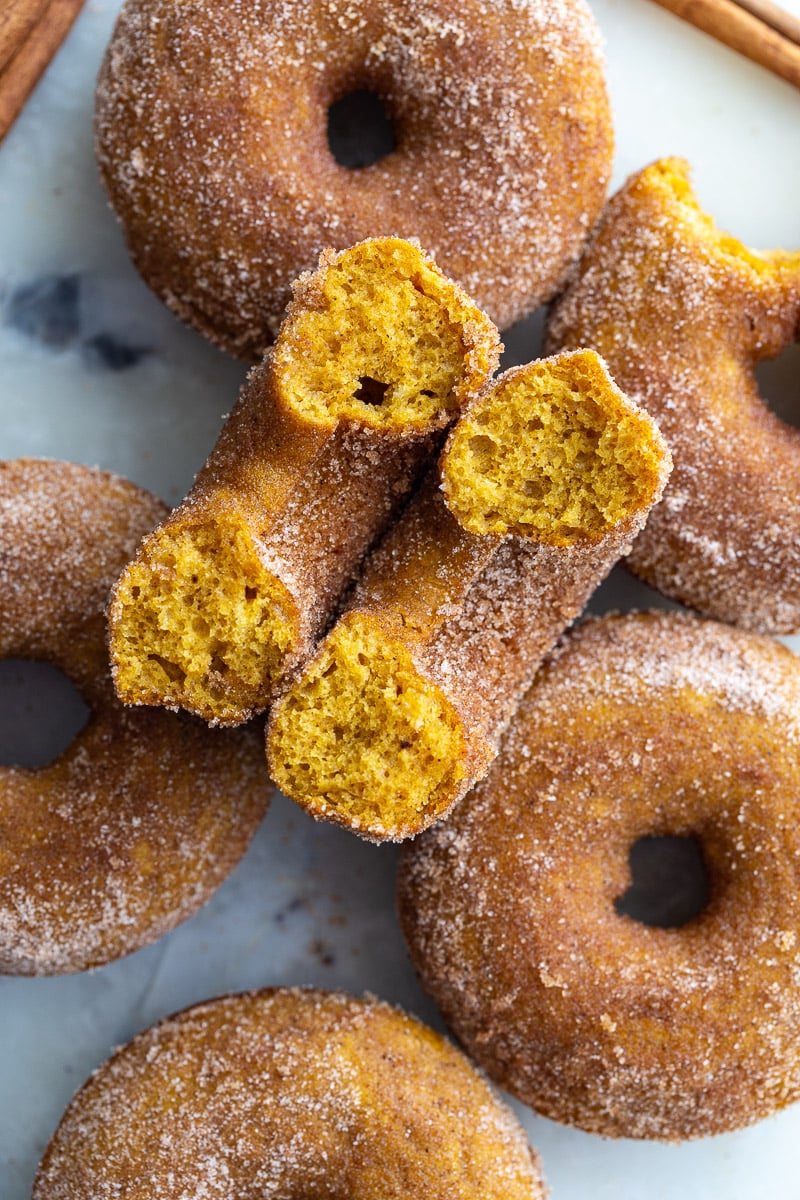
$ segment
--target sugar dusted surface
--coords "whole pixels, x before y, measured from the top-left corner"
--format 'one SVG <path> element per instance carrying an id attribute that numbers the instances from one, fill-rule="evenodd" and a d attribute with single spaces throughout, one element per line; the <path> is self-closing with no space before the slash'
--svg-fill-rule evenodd
<path id="1" fill-rule="evenodd" d="M 401 918 L 416 969 L 460 1040 L 495 1080 L 543 1114 L 603 1135 L 680 1140 L 741 1127 L 800 1097 L 800 1003 L 798 773 L 800 742 L 800 669 L 791 652 L 767 639 L 685 615 L 659 613 L 589 620 L 566 638 L 539 674 L 487 779 L 442 823 L 415 841 L 403 854 L 399 886 Z M 681 929 L 657 929 L 617 914 L 613 903 L 630 885 L 628 850 L 643 835 L 697 835 L 711 884 L 708 908 Z"/>
<path id="2" fill-rule="evenodd" d="M 470 0 L 457 6 L 445 0 L 423 0 L 411 7 L 385 0 L 339 0 L 323 6 L 308 0 L 206 0 L 200 5 L 171 7 L 162 0 L 132 0 L 125 6 L 101 72 L 96 109 L 97 151 L 104 179 L 128 239 L 131 254 L 147 282 L 179 315 L 241 358 L 255 358 L 275 336 L 293 278 L 313 266 L 325 246 L 340 248 L 379 233 L 418 238 L 501 326 L 511 324 L 554 293 L 600 212 L 610 171 L 611 133 L 598 32 L 584 0 Z M 360 87 L 377 92 L 388 106 L 397 132 L 398 150 L 364 170 L 349 171 L 335 163 L 326 143 L 326 113 L 331 101 Z"/>
<path id="3" fill-rule="evenodd" d="M 37 771 L 0 767 L 0 971 L 11 974 L 51 974 L 85 969 L 136 949 L 174 927 L 204 903 L 238 862 L 267 807 L 269 792 L 257 730 L 223 735 L 170 714 L 126 711 L 113 695 L 106 654 L 105 607 L 110 586 L 142 537 L 164 513 L 163 504 L 126 481 L 90 468 L 43 460 L 0 462 L 0 656 L 44 659 L 62 668 L 78 687 L 91 710 L 90 723 L 54 763 Z"/>
<path id="4" fill-rule="evenodd" d="M 46 1155 L 34 1189 L 34 1200 L 75 1200 L 78 1195 L 108 1200 L 124 1195 L 133 1200 L 236 1200 L 242 1197 L 379 1196 L 384 1200 L 429 1197 L 433 1200 L 544 1200 L 537 1164 L 515 1119 L 460 1053 L 422 1024 L 370 997 L 360 1000 L 340 994 L 285 989 L 228 997 L 192 1008 L 140 1035 L 97 1072 L 73 1102 Z"/>
<path id="5" fill-rule="evenodd" d="M 663 502 L 653 513 L 630 558 L 630 566 L 654 587 L 710 616 L 762 632 L 800 633 L 800 432 L 780 422 L 759 398 L 752 370 L 762 359 L 774 357 L 797 336 L 800 319 L 800 254 L 750 252 L 710 226 L 689 198 L 674 193 L 670 178 L 683 185 L 689 166 L 679 160 L 664 160 L 633 177 L 611 201 L 575 276 L 550 318 L 547 340 L 551 349 L 592 345 L 605 357 L 619 385 L 657 419 L 674 455 L 675 468 Z"/>
<path id="6" fill-rule="evenodd" d="M 419 993 L 395 929 L 390 883 L 395 847 L 372 847 L 334 827 L 310 821 L 294 805 L 279 799 L 242 867 L 199 915 L 155 945 L 96 973 L 46 980 L 1 980 L 2 1054 L 0 1160 L 3 1200 L 29 1200 L 34 1167 L 71 1094 L 114 1045 L 162 1015 L 223 990 L 289 981 L 376 991 L 436 1020 L 433 1003 Z M 241 372 L 172 319 L 162 306 L 141 291 L 97 182 L 88 136 L 94 80 L 118 2 L 107 5 L 86 5 L 73 34 L 0 151 L 5 219 L 0 223 L 3 260 L 14 282 L 67 266 L 82 273 L 82 299 L 91 301 L 92 280 L 101 279 L 105 303 L 95 326 L 158 349 L 132 370 L 112 374 L 92 368 L 75 349 L 54 354 L 2 327 L 5 453 L 45 453 L 102 463 L 176 501 L 214 440 L 219 412 L 229 409 Z M 796 91 L 652 4 L 592 0 L 607 41 L 618 138 L 617 177 L 666 151 L 686 152 L 696 163 L 699 195 L 723 224 L 754 245 L 800 245 Z M 608 1141 L 537 1118 L 518 1107 L 532 1142 L 542 1151 L 548 1181 L 557 1200 L 640 1200 L 653 1194 L 660 1200 L 734 1200 L 795 1200 L 794 1150 L 800 1126 L 800 1106 L 740 1133 L 677 1147 Z M 656 598 L 620 569 L 596 603 L 651 605 Z M 518 330 L 519 362 L 529 356 L 535 334 Z M 320 938 L 335 959 L 316 951 Z"/>
<path id="7" fill-rule="evenodd" d="M 632 410 L 602 369 L 590 392 L 598 406 L 621 406 L 638 418 L 630 462 L 641 474 L 641 489 L 619 520 L 594 543 L 547 547 L 515 534 L 499 537 L 472 533 L 461 526 L 446 505 L 438 468 L 434 468 L 405 511 L 366 561 L 337 632 L 342 641 L 345 621 L 362 622 L 371 632 L 357 657 L 361 665 L 375 659 L 374 687 L 389 660 L 406 675 L 409 655 L 419 687 L 448 730 L 448 748 L 421 760 L 413 804 L 401 801 L 390 785 L 374 787 L 367 806 L 360 794 L 375 777 L 373 727 L 364 721 L 348 687 L 340 698 L 333 683 L 320 701 L 320 674 L 329 679 L 333 664 L 326 657 L 336 635 L 323 644 L 272 711 L 267 736 L 270 760 L 277 784 L 312 814 L 342 823 L 360 835 L 378 840 L 411 838 L 446 813 L 486 773 L 511 718 L 547 652 L 585 606 L 593 591 L 624 554 L 662 493 L 671 465 L 668 450 L 647 416 Z M 386 776 L 386 762 L 404 749 L 399 721 L 395 742 L 381 740 L 379 779 Z M 541 366 L 543 375 L 582 370 L 578 355 Z"/>

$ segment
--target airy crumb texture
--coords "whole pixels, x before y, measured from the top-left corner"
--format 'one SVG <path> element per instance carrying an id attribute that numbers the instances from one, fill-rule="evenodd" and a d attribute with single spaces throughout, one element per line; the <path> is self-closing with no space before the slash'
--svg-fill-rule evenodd
<path id="1" fill-rule="evenodd" d="M 434 438 L 496 369 L 500 350 L 498 330 L 415 244 L 383 237 L 322 257 L 319 269 L 297 280 L 294 297 L 273 352 L 251 373 L 216 446 L 187 499 L 146 543 L 116 588 L 110 612 L 111 654 L 118 695 L 128 703 L 182 707 L 213 724 L 234 725 L 269 707 L 283 677 L 309 654 L 366 552 L 407 498 L 434 449 Z"/>
<path id="2" fill-rule="evenodd" d="M 797 340 L 800 327 L 800 252 L 756 252 L 721 230 L 700 208 L 691 187 L 687 162 L 665 158 L 631 177 L 608 205 L 572 281 L 550 315 L 545 346 L 551 351 L 591 346 L 605 359 L 618 386 L 656 420 L 673 453 L 675 467 L 662 503 L 654 508 L 627 564 L 661 592 L 712 617 L 762 632 L 790 634 L 800 631 L 800 431 L 781 421 L 760 396 L 754 369 Z"/>
<path id="3" fill-rule="evenodd" d="M 142 1033 L 99 1069 L 72 1101 L 45 1154 L 33 1188 L 33 1200 L 288 1200 L 322 1197 L 341 1200 L 545 1200 L 538 1161 L 516 1119 L 461 1052 L 418 1021 L 377 1000 L 309 990 L 281 989 L 226 997 L 191 1008 Z"/>
<path id="4" fill-rule="evenodd" d="M 416 246 L 400 239 L 373 239 L 336 255 L 323 255 L 324 269 L 314 282 L 299 281 L 296 302 L 283 326 L 272 366 L 281 400 L 302 417 L 323 424 L 343 417 L 374 428 L 389 426 L 398 431 L 443 427 L 457 410 L 464 391 L 465 357 L 471 349 L 478 352 L 468 364 L 468 385 L 488 376 L 495 367 L 498 339 L 495 328 L 460 288 L 456 288 Z"/>
<path id="5" fill-rule="evenodd" d="M 113 645 L 114 681 L 123 702 L 187 708 L 208 721 L 224 725 L 241 723 L 251 711 L 265 708 L 296 630 L 292 600 L 278 579 L 263 566 L 247 527 L 227 523 L 172 530 L 168 525 L 151 538 L 139 558 L 126 571 L 115 592 L 110 616 L 116 630 Z"/>
<path id="6" fill-rule="evenodd" d="M 603 1136 L 682 1140 L 730 1131 L 760 1119 L 800 1098 L 800 664 L 788 648 L 764 638 L 683 613 L 661 612 L 590 619 L 563 641 L 529 689 L 489 775 L 445 819 L 408 846 L 399 873 L 399 914 L 415 967 L 462 1045 L 496 1082 L 543 1115 Z M 708 880 L 708 903 L 693 919 L 675 928 L 654 927 L 617 911 L 616 902 L 631 887 L 630 847 L 647 837 L 696 837 Z"/>
<path id="7" fill-rule="evenodd" d="M 554 547 L 597 542 L 613 527 L 651 505 L 665 474 L 665 445 L 651 418 L 630 404 L 613 383 L 601 359 L 589 349 L 511 370 L 473 404 L 451 434 L 442 462 L 442 487 L 449 507 L 461 524 L 474 533 L 502 535 L 512 532 Z"/>
<path id="8" fill-rule="evenodd" d="M 450 802 L 453 788 L 464 776 L 464 733 L 460 720 L 440 689 L 418 672 L 405 645 L 384 636 L 366 614 L 350 613 L 339 622 L 299 681 L 274 710 L 269 742 L 270 771 L 277 785 L 299 800 L 312 814 L 338 822 L 376 838 L 407 836 L 437 817 Z"/>

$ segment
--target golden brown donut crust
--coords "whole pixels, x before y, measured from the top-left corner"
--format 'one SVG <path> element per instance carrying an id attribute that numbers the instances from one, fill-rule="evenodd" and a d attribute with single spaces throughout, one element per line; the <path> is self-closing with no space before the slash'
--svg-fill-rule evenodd
<path id="1" fill-rule="evenodd" d="M 377 1198 L 388 1200 L 545 1200 L 538 1164 L 516 1120 L 465 1058 L 438 1034 L 385 1003 L 338 994 L 285 989 L 230 996 L 191 1008 L 139 1035 L 96 1072 L 71 1103 L 45 1155 L 33 1189 L 34 1200 L 108 1200 L 123 1195 L 128 1200 L 181 1200 L 187 1196 L 229 1200 L 268 1195 L 276 1200 Z"/>
<path id="2" fill-rule="evenodd" d="M 763 638 L 682 614 L 619 615 L 588 622 L 568 637 L 531 687 L 491 773 L 447 819 L 405 849 L 399 876 L 400 914 L 415 966 L 460 1041 L 496 1082 L 548 1117 L 605 1135 L 678 1140 L 731 1130 L 757 1120 L 800 1097 L 800 899 L 800 778 L 800 668 L 790 651 Z M 630 886 L 629 847 L 644 835 L 691 835 L 699 838 L 710 885 L 710 903 L 680 929 L 654 928 L 617 913 L 613 903 Z"/>
<path id="3" fill-rule="evenodd" d="M 313 266 L 324 247 L 339 248 L 379 234 L 417 237 L 502 328 L 554 294 L 602 208 L 610 170 L 612 136 L 598 32 L 584 0 L 420 0 L 411 6 L 387 0 L 208 0 L 182 5 L 163 0 L 129 0 L 120 15 L 99 79 L 96 114 L 97 151 L 101 172 L 136 265 L 150 286 L 176 313 L 233 354 L 254 361 L 276 336 L 294 277 Z M 328 149 L 326 126 L 328 105 L 356 89 L 372 90 L 384 100 L 396 129 L 398 149 L 373 165 L 354 171 L 338 165 Z"/>
<path id="4" fill-rule="evenodd" d="M 106 654 L 105 605 L 111 584 L 146 532 L 165 514 L 159 500 L 123 479 L 82 466 L 43 460 L 0 462 L 0 656 L 52 661 L 74 682 L 90 709 L 89 723 L 62 755 L 42 770 L 0 767 L 0 971 L 13 974 L 49 974 L 80 970 L 133 951 L 175 926 L 205 902 L 238 862 L 267 807 L 271 789 L 266 778 L 258 733 L 251 729 L 225 735 L 169 713 L 126 711 L 114 695 Z"/>
<path id="5" fill-rule="evenodd" d="M 657 162 L 634 176 L 610 202 L 575 277 L 549 319 L 547 342 L 550 351 L 593 345 L 603 356 L 620 386 L 656 418 L 673 452 L 675 468 L 663 502 L 654 510 L 627 563 L 652 586 L 709 616 L 761 632 L 800 633 L 800 431 L 786 425 L 767 408 L 758 392 L 752 369 L 800 337 L 800 253 L 754 252 L 719 230 L 697 205 L 688 180 L 688 164 L 675 158 Z"/>

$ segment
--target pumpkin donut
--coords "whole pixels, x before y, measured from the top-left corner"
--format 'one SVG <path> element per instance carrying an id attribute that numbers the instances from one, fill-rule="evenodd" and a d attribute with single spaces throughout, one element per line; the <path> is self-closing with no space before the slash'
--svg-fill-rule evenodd
<path id="1" fill-rule="evenodd" d="M 190 1008 L 142 1033 L 99 1069 L 72 1101 L 44 1156 L 33 1190 L 33 1200 L 74 1200 L 125 1195 L 126 1200 L 173 1200 L 189 1196 L 220 1200 L 266 1197 L 405 1200 L 545 1200 L 538 1164 L 517 1122 L 463 1055 L 423 1024 L 379 1001 L 308 990 L 284 989 L 229 996 Z"/>
<path id="2" fill-rule="evenodd" d="M 337 254 L 323 253 L 318 271 L 301 277 L 275 347 L 247 380 L 237 404 L 188 496 L 146 540 L 114 589 L 109 612 L 111 658 L 117 695 L 126 703 L 181 707 L 214 724 L 236 725 L 268 707 L 285 679 L 310 653 L 367 551 L 408 497 L 436 448 L 442 432 L 498 365 L 500 336 L 488 318 L 415 246 L 400 239 L 371 239 Z"/>
<path id="3" fill-rule="evenodd" d="M 607 1136 L 679 1140 L 731 1130 L 767 1116 L 800 1097 L 800 664 L 788 649 L 765 638 L 684 614 L 653 612 L 588 621 L 564 641 L 531 688 L 491 773 L 444 822 L 409 845 L 400 863 L 400 917 L 417 971 L 463 1045 L 496 1082 L 547 1117 Z M 632 845 L 648 835 L 694 836 L 700 843 L 709 886 L 709 902 L 700 913 L 676 929 L 647 926 L 614 907 L 631 882 L 628 857 Z"/>
<path id="4" fill-rule="evenodd" d="M 787 426 L 766 407 L 758 392 L 753 368 L 800 337 L 800 253 L 754 252 L 720 230 L 699 208 L 689 183 L 687 163 L 668 158 L 633 176 L 609 204 L 575 278 L 550 317 L 547 340 L 550 351 L 591 345 L 605 358 L 618 385 L 655 417 L 674 454 L 674 472 L 662 503 L 655 509 L 627 561 L 632 570 L 661 591 L 707 615 L 760 632 L 800 633 L 800 431 Z"/>
<path id="5" fill-rule="evenodd" d="M 165 512 L 156 498 L 123 479 L 86 467 L 51 461 L 24 460 L 0 463 L 0 656 L 45 660 L 57 665 L 76 685 L 91 710 L 90 722 L 61 756 L 41 770 L 0 767 L 0 972 L 29 975 L 71 972 L 98 965 L 143 946 L 191 915 L 219 886 L 239 860 L 266 809 L 270 793 L 258 734 L 252 729 L 225 735 L 171 713 L 126 711 L 115 697 L 107 661 L 104 610 L 110 586 L 141 538 Z"/>
<path id="6" fill-rule="evenodd" d="M 97 155 L 111 202 L 124 227 L 130 253 L 149 286 L 182 318 L 236 356 L 256 361 L 276 335 L 294 278 L 314 266 L 323 248 L 340 249 L 377 234 L 417 237 L 502 328 L 523 316 L 555 292 L 603 206 L 610 170 L 612 135 L 598 31 L 584 0 L 417 0 L 412 6 L 395 0 L 202 0 L 186 5 L 162 0 L 127 0 L 100 73 L 96 111 Z M 327 143 L 329 105 L 358 89 L 379 95 L 393 120 L 397 148 L 383 159 L 357 171 L 337 164 Z"/>
<path id="7" fill-rule="evenodd" d="M 450 433 L 440 460 L 406 510 L 367 560 L 342 616 L 272 709 L 268 729 L 268 759 L 275 784 L 314 816 L 333 821 L 375 841 L 409 838 L 437 820 L 486 772 L 511 717 L 546 654 L 630 544 L 663 490 L 670 468 L 669 452 L 654 422 L 617 389 L 595 352 L 584 350 L 508 370 L 476 395 Z"/>

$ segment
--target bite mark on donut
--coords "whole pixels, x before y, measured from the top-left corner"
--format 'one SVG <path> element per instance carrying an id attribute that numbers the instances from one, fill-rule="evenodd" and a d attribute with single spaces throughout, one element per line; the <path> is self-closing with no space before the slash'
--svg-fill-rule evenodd
<path id="1" fill-rule="evenodd" d="M 754 251 L 717 227 L 712 217 L 700 208 L 691 186 L 687 162 L 664 158 L 632 176 L 608 206 L 576 274 L 548 318 L 545 343 L 550 351 L 590 345 L 605 357 L 618 384 L 657 420 L 674 456 L 675 468 L 662 504 L 653 511 L 627 562 L 633 571 L 669 597 L 717 619 L 764 632 L 791 634 L 800 630 L 800 526 L 795 498 L 800 490 L 800 435 L 763 401 L 755 368 L 782 353 L 800 336 L 800 252 Z"/>

